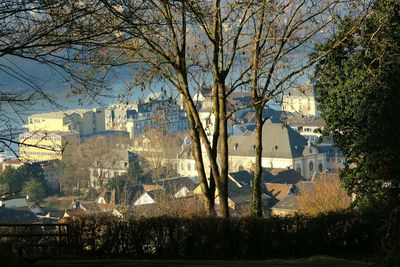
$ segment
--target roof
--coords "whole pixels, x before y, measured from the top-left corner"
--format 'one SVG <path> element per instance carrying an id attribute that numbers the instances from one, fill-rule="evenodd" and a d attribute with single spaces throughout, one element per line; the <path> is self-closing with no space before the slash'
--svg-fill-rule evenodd
<path id="1" fill-rule="evenodd" d="M 283 112 L 281 111 L 270 108 L 266 108 L 264 109 L 263 110 L 263 118 L 267 118 L 274 123 L 278 123 L 282 122 L 282 120 Z M 243 112 L 238 119 L 241 123 L 250 123 L 255 124 L 255 111 L 253 110 L 248 110 L 250 111 Z"/>
<path id="2" fill-rule="evenodd" d="M 280 123 L 272 123 L 267 121 L 263 127 L 262 139 L 263 141 L 263 148 L 262 157 L 271 158 L 294 158 L 301 157 L 304 149 L 308 144 L 308 140 L 289 127 L 287 127 Z M 228 138 L 229 155 L 244 156 L 255 156 L 255 134 L 247 136 L 232 136 Z"/>
<path id="3" fill-rule="evenodd" d="M 36 221 L 37 220 L 37 216 L 32 212 L 28 210 L 18 210 L 9 208 L 1 207 L 0 208 L 0 224 L 15 223 L 22 223 L 20 224 L 27 223 L 32 223 Z"/>
<path id="4" fill-rule="evenodd" d="M 267 190 L 267 194 L 271 197 L 275 198 L 280 201 L 281 201 L 287 196 L 290 191 L 292 187 L 292 185 L 291 184 L 273 183 L 266 183 L 265 186 Z"/>
<path id="5" fill-rule="evenodd" d="M 289 116 L 287 116 L 285 121 L 291 126 L 304 126 L 321 127 L 325 127 L 326 123 L 324 119 L 320 117 L 312 116 L 307 116 L 300 114 L 293 114 Z"/>
<path id="6" fill-rule="evenodd" d="M 231 200 L 236 204 L 245 203 L 250 202 L 252 198 L 252 187 L 248 186 L 243 186 L 241 187 L 229 186 L 233 184 L 229 183 L 228 184 L 228 195 Z"/>
<path id="7" fill-rule="evenodd" d="M 229 178 L 230 178 L 235 182 L 239 184 L 241 185 L 239 186 L 251 186 L 252 182 L 253 175 L 248 171 L 244 170 L 244 171 L 233 172 L 229 173 Z"/>
<path id="8" fill-rule="evenodd" d="M 272 209 L 276 209 L 294 211 L 298 211 L 299 209 L 299 205 L 297 197 L 294 195 L 287 195 L 283 200 L 278 202 L 277 204 L 272 207 Z"/>
<path id="9" fill-rule="evenodd" d="M 63 217 L 83 217 L 87 215 L 87 212 L 85 210 L 79 209 L 68 209 L 70 210 L 66 210 Z"/>
<path id="10" fill-rule="evenodd" d="M 296 184 L 303 181 L 308 181 L 296 171 L 292 169 L 275 169 L 263 168 L 263 182 L 266 183 L 275 183 L 292 184 Z"/>
<path id="11" fill-rule="evenodd" d="M 193 180 L 188 177 L 176 177 L 178 178 L 167 179 L 156 182 L 157 185 L 161 185 L 163 187 L 167 194 L 172 195 L 174 194 L 182 188 L 185 187 L 189 190 L 192 191 L 197 187 L 197 185 Z"/>
<path id="12" fill-rule="evenodd" d="M 65 117 L 75 113 L 80 115 L 89 112 L 93 112 L 93 110 L 91 109 L 73 109 L 75 110 L 60 111 L 50 112 L 34 114 L 28 117 L 33 118 L 43 118 L 56 119 Z"/>

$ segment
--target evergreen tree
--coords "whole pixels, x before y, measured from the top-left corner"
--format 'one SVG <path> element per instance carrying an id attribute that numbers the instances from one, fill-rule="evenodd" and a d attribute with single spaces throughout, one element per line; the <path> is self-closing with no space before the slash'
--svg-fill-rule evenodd
<path id="1" fill-rule="evenodd" d="M 400 193 L 400 147 L 399 143 L 400 135 L 400 125 L 397 121 L 397 117 L 400 112 L 400 0 L 381 0 L 374 2 L 368 16 L 361 21 L 356 18 L 348 18 L 342 22 L 337 32 L 323 45 L 318 47 L 319 53 L 323 53 L 339 40 L 344 41 L 316 66 L 314 81 L 317 90 L 322 115 L 326 121 L 325 134 L 331 134 L 337 146 L 345 152 L 347 159 L 346 167 L 341 174 L 343 183 L 350 193 L 354 193 L 358 204 L 379 202 L 394 205 L 398 204 Z M 343 37 L 350 31 L 354 32 L 350 37 Z"/>

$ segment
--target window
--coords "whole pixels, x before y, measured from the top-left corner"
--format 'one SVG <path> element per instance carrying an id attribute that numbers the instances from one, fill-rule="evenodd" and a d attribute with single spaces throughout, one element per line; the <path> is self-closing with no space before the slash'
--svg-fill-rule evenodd
<path id="1" fill-rule="evenodd" d="M 314 164 L 311 160 L 309 163 L 309 170 L 311 173 L 314 169 Z"/>
<path id="2" fill-rule="evenodd" d="M 320 163 L 318 165 L 318 169 L 321 173 L 323 170 L 323 165 L 324 164 Z"/>
<path id="3" fill-rule="evenodd" d="M 189 170 L 190 172 L 191 168 L 191 163 L 187 163 L 187 170 Z"/>
<path id="4" fill-rule="evenodd" d="M 301 168 L 299 167 L 298 166 L 296 170 L 301 176 L 302 172 L 301 174 Z"/>
<path id="5" fill-rule="evenodd" d="M 234 145 L 234 150 L 237 150 L 239 145 L 240 144 L 236 143 Z"/>
<path id="6" fill-rule="evenodd" d="M 255 150 L 256 148 L 255 144 L 254 146 L 253 144 L 251 147 L 252 150 Z"/>
<path id="7" fill-rule="evenodd" d="M 277 151 L 278 150 L 278 146 L 276 144 L 273 148 L 274 151 Z"/>

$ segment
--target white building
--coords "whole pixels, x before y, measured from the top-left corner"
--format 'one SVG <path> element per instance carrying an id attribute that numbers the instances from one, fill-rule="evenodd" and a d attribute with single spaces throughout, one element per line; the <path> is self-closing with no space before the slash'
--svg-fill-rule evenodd
<path id="1" fill-rule="evenodd" d="M 282 109 L 286 112 L 298 113 L 300 114 L 320 117 L 320 112 L 317 105 L 315 93 L 313 87 L 309 84 L 304 85 L 298 86 L 288 93 L 283 96 Z"/>

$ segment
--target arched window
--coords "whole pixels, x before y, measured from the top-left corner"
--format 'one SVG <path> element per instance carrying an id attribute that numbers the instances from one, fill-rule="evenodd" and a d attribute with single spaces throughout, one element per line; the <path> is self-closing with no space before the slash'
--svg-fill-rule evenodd
<path id="1" fill-rule="evenodd" d="M 312 161 L 310 161 L 309 164 L 309 170 L 311 173 L 314 169 L 314 165 Z"/>
<path id="2" fill-rule="evenodd" d="M 323 164 L 321 163 L 319 163 L 318 168 L 318 169 L 321 173 L 323 170 Z"/>
<path id="3" fill-rule="evenodd" d="M 301 172 L 301 168 L 299 167 L 295 170 L 301 175 L 302 173 Z"/>
<path id="4" fill-rule="evenodd" d="M 244 171 L 244 168 L 241 164 L 238 168 L 238 171 Z"/>

